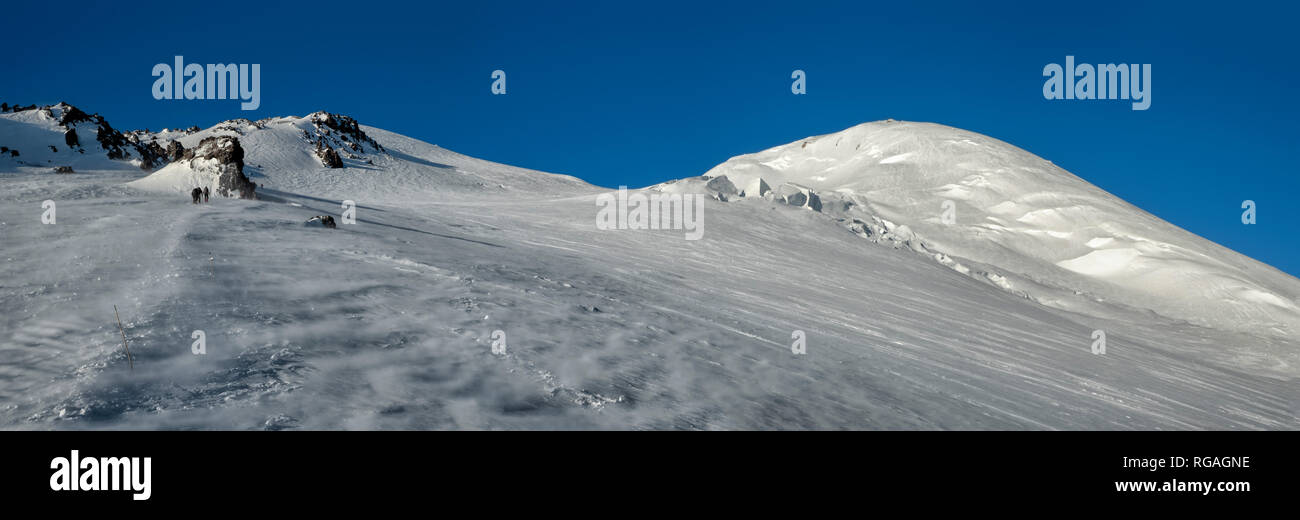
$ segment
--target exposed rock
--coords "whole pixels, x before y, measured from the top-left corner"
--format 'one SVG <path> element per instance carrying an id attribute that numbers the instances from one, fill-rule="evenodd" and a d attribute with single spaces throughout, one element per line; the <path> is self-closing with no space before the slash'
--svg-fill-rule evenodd
<path id="1" fill-rule="evenodd" d="M 805 207 L 820 212 L 822 211 L 822 205 L 820 197 L 811 189 L 791 183 L 787 183 L 779 186 L 774 192 L 775 199 L 789 205 L 799 207 Z"/>
<path id="2" fill-rule="evenodd" d="M 323 165 L 328 168 L 343 168 L 344 166 L 341 158 L 334 149 L 326 145 L 318 145 L 316 152 Z"/>
<path id="3" fill-rule="evenodd" d="M 222 165 L 232 165 L 242 174 L 244 152 L 238 138 L 230 136 L 213 136 L 203 139 L 195 149 L 185 150 L 181 158 L 185 160 L 204 159 L 215 159 Z"/>
<path id="4" fill-rule="evenodd" d="M 75 173 L 73 169 L 69 166 L 59 166 L 54 169 L 54 173 L 65 174 Z"/>
<path id="5" fill-rule="evenodd" d="M 127 158 L 127 154 L 122 148 L 128 144 L 121 133 L 116 131 L 106 122 L 102 122 L 96 135 L 96 139 L 107 153 L 108 158 L 113 159 L 123 159 Z"/>
<path id="6" fill-rule="evenodd" d="M 93 122 L 95 117 L 88 115 L 76 107 L 65 103 L 61 103 L 57 106 L 63 110 L 58 124 L 65 126 L 85 122 Z"/>
<path id="7" fill-rule="evenodd" d="M 720 201 L 726 201 L 740 193 L 734 184 L 724 175 L 710 179 L 704 186 L 717 197 Z"/>
<path id="8" fill-rule="evenodd" d="M 116 131 L 100 114 L 88 114 L 76 107 L 65 102 L 61 102 L 57 104 L 40 107 L 33 105 L 27 107 L 15 106 L 9 107 L 11 112 L 19 112 L 36 109 L 40 110 L 44 116 L 56 121 L 65 131 L 65 143 L 69 148 L 85 154 L 84 144 L 80 142 L 82 131 L 93 129 L 96 139 L 108 158 L 116 160 L 129 160 L 139 157 L 141 169 L 150 170 L 166 163 L 161 148 L 156 143 L 142 141 L 152 138 L 149 132 L 133 132 L 126 134 Z M 58 150 L 52 145 L 51 150 Z"/>
<path id="9" fill-rule="evenodd" d="M 142 156 L 142 161 L 141 165 L 142 169 L 152 169 L 163 165 L 168 161 L 166 151 L 155 141 L 151 141 L 146 144 L 141 145 L 137 143 L 137 147 L 140 151 Z"/>
<path id="10" fill-rule="evenodd" d="M 182 156 L 182 160 L 190 161 L 192 168 L 198 160 L 208 162 L 207 166 L 215 167 L 218 174 L 217 193 L 224 197 L 256 198 L 255 192 L 256 186 L 246 176 L 243 171 L 244 163 L 244 152 L 237 137 L 223 136 L 206 137 L 193 149 L 185 150 Z"/>
<path id="11" fill-rule="evenodd" d="M 165 157 L 170 161 L 177 161 L 183 158 L 186 150 L 181 142 L 177 141 L 170 141 L 165 152 Z"/>
<path id="12" fill-rule="evenodd" d="M 337 133 L 341 141 L 341 146 L 347 146 L 353 150 L 364 153 L 366 144 L 378 152 L 384 152 L 383 147 L 361 130 L 358 122 L 354 119 L 347 116 L 325 112 L 317 112 L 310 115 L 318 135 L 327 136 Z"/>
<path id="13" fill-rule="evenodd" d="M 322 227 L 332 229 L 336 229 L 336 223 L 332 216 L 324 215 L 317 215 L 308 220 L 305 224 L 309 227 Z"/>
<path id="14" fill-rule="evenodd" d="M 235 119 L 224 121 L 214 126 L 212 130 L 221 131 L 231 131 L 241 136 L 245 136 L 250 126 L 253 129 L 262 129 L 266 127 L 262 121 L 254 122 L 245 118 Z"/>

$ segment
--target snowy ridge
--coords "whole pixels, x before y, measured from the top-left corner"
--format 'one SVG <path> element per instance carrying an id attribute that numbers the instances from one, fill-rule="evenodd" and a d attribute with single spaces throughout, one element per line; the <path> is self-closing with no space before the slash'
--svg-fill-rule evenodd
<path id="1" fill-rule="evenodd" d="M 87 114 L 74 106 L 62 102 L 54 105 L 19 107 L 6 107 L 0 114 L 0 170 L 10 170 L 20 167 L 51 168 L 70 167 L 75 170 L 104 169 L 119 169 L 125 163 L 147 171 L 164 164 L 163 151 L 153 143 L 154 136 L 146 132 L 123 133 L 116 130 L 99 114 Z"/>
<path id="2" fill-rule="evenodd" d="M 723 178 L 733 186 L 775 186 L 770 192 L 745 188 L 743 197 L 761 197 L 804 207 L 813 199 L 820 210 L 845 222 L 854 232 L 875 240 L 885 239 L 934 255 L 942 262 L 964 272 L 973 272 L 1008 290 L 1055 307 L 1087 312 L 1101 302 L 1113 302 L 1210 327 L 1288 335 L 1300 332 L 1300 280 L 1181 229 L 1143 211 L 1028 152 L 984 135 L 936 124 L 884 120 L 730 159 L 702 176 L 716 187 Z M 952 201 L 955 211 L 952 225 L 943 222 L 944 201 Z"/>
<path id="3" fill-rule="evenodd" d="M 575 178 L 502 165 L 472 158 L 393 133 L 359 124 L 346 116 L 318 112 L 300 117 L 278 117 L 256 121 L 230 120 L 206 129 L 177 137 L 175 141 L 188 150 L 209 137 L 226 136 L 238 139 L 245 153 L 245 172 L 251 181 L 266 188 L 335 198 L 394 203 L 414 203 L 457 198 L 469 194 L 528 198 L 562 196 L 593 191 L 593 187 Z M 159 171 L 165 179 L 132 184 L 137 187 L 167 191 L 188 191 L 186 174 Z M 322 149 L 337 155 L 340 164 L 332 168 L 323 158 Z"/>
<path id="4" fill-rule="evenodd" d="M 516 198 L 560 197 L 593 192 L 596 188 L 576 178 L 514 167 L 468 157 L 424 142 L 364 125 L 349 116 L 320 111 L 302 116 L 274 117 L 256 121 L 245 119 L 228 120 L 208 128 L 169 129 L 117 132 L 99 115 L 90 116 L 70 105 L 63 103 L 0 113 L 0 171 L 53 169 L 65 165 L 77 171 L 155 171 L 153 176 L 130 184 L 137 189 L 173 193 L 188 193 L 191 189 L 213 183 L 213 168 L 198 167 L 191 161 L 181 161 L 183 152 L 199 146 L 206 139 L 225 136 L 236 139 L 244 152 L 244 172 L 253 183 L 266 188 L 347 199 L 412 203 L 459 198 L 467 194 Z M 66 146 L 68 131 L 75 131 L 80 146 Z"/>

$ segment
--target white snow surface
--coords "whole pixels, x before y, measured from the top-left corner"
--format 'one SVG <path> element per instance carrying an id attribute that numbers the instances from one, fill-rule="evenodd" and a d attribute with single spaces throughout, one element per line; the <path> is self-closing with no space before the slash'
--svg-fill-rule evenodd
<path id="1" fill-rule="evenodd" d="M 238 133 L 261 200 L 219 199 L 197 206 L 177 191 L 193 180 L 165 167 L 143 181 L 147 173 L 119 161 L 87 162 L 70 176 L 0 158 L 0 261 L 0 427 L 22 429 L 162 428 L 301 429 L 737 429 L 1297 429 L 1296 279 L 1165 223 L 1030 154 L 995 139 L 935 124 L 876 122 L 730 160 L 705 175 L 731 178 L 737 194 L 705 203 L 703 239 L 686 241 L 680 231 L 597 230 L 596 188 L 579 180 L 482 161 L 379 129 L 362 127 L 384 150 L 340 151 L 347 168 L 324 169 L 301 131 L 313 129 L 310 116 L 222 124 L 195 134 L 173 133 L 189 148 L 214 133 Z M 342 199 L 357 203 L 357 224 L 330 229 L 303 226 L 314 215 L 340 215 Z M 0 144 L 30 137 L 5 113 L 0 116 Z M 685 179 L 650 190 L 707 191 L 707 179 Z M 116 304 L 135 364 L 130 369 L 113 311 Z M 41 224 L 44 200 L 57 202 L 57 224 Z M 955 224 L 940 221 L 942 200 L 956 201 Z M 1094 330 L 1106 332 L 1107 354 L 1091 353 Z M 791 353 L 793 331 L 806 333 L 807 354 Z M 196 329 L 205 332 L 206 356 L 191 353 Z M 505 334 L 506 352 L 493 355 L 494 330 Z"/>
<path id="2" fill-rule="evenodd" d="M 99 126 L 93 122 L 70 123 L 68 127 L 77 130 L 79 147 L 68 147 L 63 134 L 68 130 L 59 124 L 59 120 L 71 106 L 61 103 L 56 105 L 18 112 L 0 113 L 0 146 L 20 152 L 16 158 L 6 153 L 0 153 L 0 172 L 11 171 L 24 167 L 42 171 L 61 166 L 71 166 L 75 171 L 99 169 L 127 169 L 140 164 L 138 157 L 132 157 L 130 161 L 116 161 L 106 158 L 106 152 L 96 139 Z"/>
<path id="3" fill-rule="evenodd" d="M 362 125 L 363 131 L 383 145 L 386 151 L 369 150 L 354 152 L 334 143 L 346 167 L 333 170 L 322 165 L 304 131 L 314 136 L 317 130 L 313 122 L 324 112 L 318 112 L 302 117 L 280 117 L 260 121 L 234 120 L 177 139 L 188 149 L 195 148 L 204 138 L 220 135 L 237 136 L 245 152 L 245 173 L 252 182 L 262 184 L 269 188 L 330 197 L 400 204 L 434 200 L 456 199 L 468 192 L 478 196 L 543 197 L 588 190 L 591 186 L 573 177 L 539 172 L 483 161 L 400 135 Z M 186 162 L 178 161 L 131 185 L 144 190 L 187 193 L 201 184 L 190 185 L 209 176 L 193 173 L 196 168 Z"/>
<path id="4" fill-rule="evenodd" d="M 1300 331 L 1300 280 L 1186 231 L 1145 212 L 1030 153 L 994 138 L 938 124 L 883 120 L 733 158 L 705 173 L 705 177 L 726 177 L 738 186 L 762 181 L 776 189 L 785 182 L 814 189 L 833 216 L 864 219 L 875 217 L 907 226 L 928 251 L 939 252 L 962 264 L 978 264 L 1012 280 L 1007 288 L 1043 303 L 1083 311 L 1093 306 L 1086 301 L 1118 303 L 1202 326 L 1292 337 Z M 1058 296 L 1062 291 L 1082 293 L 1083 301 L 1064 301 Z M 944 201 L 952 201 L 952 223 L 944 223 Z"/>

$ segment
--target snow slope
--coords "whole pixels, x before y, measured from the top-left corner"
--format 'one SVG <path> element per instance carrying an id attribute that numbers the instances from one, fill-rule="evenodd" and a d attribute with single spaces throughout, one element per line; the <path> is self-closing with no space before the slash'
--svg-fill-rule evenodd
<path id="1" fill-rule="evenodd" d="M 953 266 L 995 275 L 999 285 L 1040 302 L 1066 309 L 1103 312 L 1095 303 L 1116 303 L 1204 326 L 1292 337 L 1300 331 L 1300 280 L 1185 231 L 1131 205 L 1039 157 L 1001 141 L 975 133 L 936 124 L 886 121 L 861 124 L 837 133 L 812 137 L 727 161 L 704 174 L 710 178 L 725 177 L 738 187 L 766 183 L 777 193 L 784 184 L 813 190 L 829 215 L 868 222 L 874 218 L 901 227 L 928 252 L 940 254 Z M 951 204 L 950 223 L 944 221 L 945 203 Z M 754 188 L 746 196 L 761 196 Z"/>
<path id="2" fill-rule="evenodd" d="M 319 123 L 326 117 L 338 117 L 322 111 L 300 117 L 283 117 L 257 121 L 233 120 L 176 139 L 187 149 L 192 149 L 206 138 L 217 136 L 236 136 L 245 150 L 245 172 L 252 181 L 268 188 L 340 198 L 398 203 L 457 198 L 463 193 L 517 197 L 550 196 L 590 189 L 589 185 L 573 177 L 544 173 L 478 160 L 419 141 L 371 127 L 360 126 L 367 137 L 383 143 L 382 149 L 359 143 L 354 151 L 349 145 L 358 139 L 343 139 L 339 132 Z M 173 164 L 131 185 L 137 188 L 156 191 L 188 192 L 195 178 L 190 164 Z M 339 152 L 344 168 L 327 168 L 316 153 L 314 142 L 319 138 Z"/>
<path id="3" fill-rule="evenodd" d="M 710 173 L 714 179 L 686 179 L 646 190 L 731 192 L 705 204 L 703 239 L 686 241 L 680 231 L 597 230 L 597 189 L 576 179 L 493 164 L 371 127 L 361 127 L 377 146 L 342 156 L 346 168 L 325 169 L 316 153 L 314 116 L 226 124 L 178 137 L 187 147 L 215 134 L 239 135 L 260 200 L 220 199 L 197 206 L 166 188 L 139 189 L 140 169 L 112 165 L 80 175 L 52 175 L 43 168 L 0 164 L 0 233 L 5 239 L 0 304 L 0 425 L 6 428 L 99 428 L 368 429 L 497 428 L 1246 429 L 1296 429 L 1299 362 L 1294 332 L 1281 323 L 1257 330 L 1195 322 L 1140 305 L 1163 300 L 1158 292 L 1120 302 L 1096 297 L 1123 273 L 1126 251 L 1058 266 L 1086 255 L 1035 250 L 1041 235 L 1063 234 L 1097 251 L 1135 249 L 1129 260 L 1169 261 L 1144 247 L 1111 247 L 1141 237 L 1198 261 L 1192 266 L 1239 279 L 1261 293 L 1289 299 L 1296 281 L 1171 227 L 1004 143 L 946 127 L 908 124 L 909 132 L 855 126 L 864 138 L 838 157 L 833 138 L 815 158 L 797 144 L 731 160 Z M 944 197 L 958 201 L 956 224 L 1003 243 L 1004 255 L 980 257 L 979 241 L 929 221 Z M 314 215 L 338 215 L 343 198 L 357 202 L 357 223 L 332 230 L 302 225 Z M 129 369 L 113 313 L 117 305 L 136 365 Z M 43 200 L 59 204 L 56 225 L 40 224 Z M 935 135 L 958 135 L 982 146 L 966 154 L 966 144 L 934 142 Z M 1108 334 L 1107 354 L 1090 353 L 1095 330 Z M 791 353 L 793 332 L 805 332 L 807 354 Z M 1274 316 L 1241 303 L 1242 316 L 1262 321 Z M 206 355 L 191 353 L 196 329 L 206 336 Z M 1073 204 L 1092 210 L 1020 215 Z M 714 180 L 721 171 L 738 182 L 735 191 Z M 992 166 L 982 182 L 961 180 Z M 1187 293 L 1190 302 L 1211 306 L 1204 295 Z M 493 355 L 492 345 L 503 338 L 507 351 Z"/>
<path id="4" fill-rule="evenodd" d="M 139 145 L 138 136 L 118 132 L 99 114 L 89 115 L 66 103 L 26 109 L 25 110 L 0 112 L 0 171 L 9 171 L 23 167 L 50 169 L 62 166 L 71 167 L 75 170 L 104 169 L 116 170 L 134 166 L 137 170 L 152 167 L 156 160 L 148 149 Z M 75 133 L 76 142 L 70 146 L 67 135 L 70 131 Z"/>

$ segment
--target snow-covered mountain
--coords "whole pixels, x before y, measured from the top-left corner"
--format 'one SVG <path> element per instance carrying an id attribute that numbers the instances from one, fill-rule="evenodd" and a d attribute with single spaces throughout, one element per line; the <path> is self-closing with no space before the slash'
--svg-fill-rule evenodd
<path id="1" fill-rule="evenodd" d="M 21 166 L 41 168 L 116 168 L 120 166 L 111 161 L 124 161 L 148 171 L 164 163 L 162 156 L 165 151 L 152 143 L 152 134 L 145 132 L 118 132 L 99 114 L 87 114 L 74 106 L 62 102 L 55 105 L 39 106 L 9 106 L 6 102 L 0 108 L 0 159 L 6 170 Z"/>
<path id="2" fill-rule="evenodd" d="M 755 197 L 813 208 L 836 218 L 860 236 L 878 241 L 885 237 L 936 256 L 941 262 L 1043 304 L 1082 312 L 1151 311 L 1202 326 L 1290 336 L 1300 332 L 1300 280 L 1172 225 L 1023 150 L 987 136 L 937 124 L 883 121 L 859 125 L 833 134 L 811 137 L 753 154 L 735 157 L 710 170 L 696 184 L 706 183 L 702 190 L 724 198 Z"/>
<path id="3" fill-rule="evenodd" d="M 596 200 L 609 191 L 569 177 L 486 162 L 329 113 L 222 123 L 211 128 L 118 133 L 127 144 L 111 159 L 112 143 L 39 152 L 47 140 L 65 138 L 64 106 L 0 113 L 0 145 L 21 150 L 19 158 L 0 156 L 0 228 L 6 243 L 0 298 L 0 426 L 15 428 L 1242 428 L 1295 429 L 1297 424 L 1297 279 L 1171 225 L 1012 145 L 971 132 L 926 123 L 876 122 L 731 159 L 704 174 L 645 188 L 640 193 L 706 193 L 703 239 L 685 241 L 679 231 L 599 229 Z M 341 200 L 355 201 L 358 223 L 331 229 L 303 225 L 313 215 L 339 215 Z M 221 191 L 211 204 L 192 205 L 186 192 L 202 185 Z M 136 368 L 130 370 L 113 312 L 120 313 Z M 57 225 L 40 223 L 45 200 L 57 202 Z M 79 130 L 108 128 L 100 118 L 71 125 Z M 1105 331 L 1107 352 L 1093 354 L 1096 331 Z M 794 337 L 806 339 L 806 355 L 792 353 Z M 77 175 L 53 175 L 55 166 L 71 166 Z M 193 354 L 201 330 L 206 354 Z"/>
<path id="4" fill-rule="evenodd" d="M 148 175 L 131 184 L 135 188 L 148 191 L 187 193 L 195 187 L 210 186 L 214 191 L 224 166 L 243 161 L 236 169 L 256 184 L 317 195 L 364 196 L 370 200 L 415 202 L 452 197 L 463 191 L 479 194 L 497 193 L 506 196 L 547 196 L 592 188 L 588 184 L 569 176 L 542 173 L 471 158 L 417 140 L 360 125 L 353 117 L 321 111 L 299 117 L 281 117 L 252 121 L 245 119 L 229 120 L 202 130 L 196 127 L 179 130 L 117 132 L 98 114 L 91 116 L 67 103 L 44 106 L 21 106 L 0 111 L 0 171 L 20 170 L 43 171 L 65 166 L 76 172 L 98 170 L 126 171 L 136 167 Z M 204 141 L 243 152 L 238 159 L 232 156 L 214 160 L 211 150 L 194 155 Z M 396 144 L 391 150 L 380 145 L 375 137 Z M 222 190 L 221 196 L 239 196 L 238 191 Z"/>
<path id="5" fill-rule="evenodd" d="M 282 117 L 257 121 L 235 120 L 225 122 L 208 129 L 176 137 L 173 141 L 190 150 L 209 138 L 226 137 L 237 139 L 245 153 L 244 170 L 252 182 L 276 189 L 345 199 L 355 197 L 392 203 L 425 201 L 455 197 L 461 192 L 511 194 L 522 196 L 566 193 L 589 186 L 575 178 L 529 171 L 470 158 L 435 146 L 381 130 L 362 126 L 350 117 L 321 111 L 302 117 Z M 194 164 L 180 160 L 131 185 L 146 190 L 188 192 L 191 188 Z M 393 145 L 383 147 L 376 138 Z"/>

